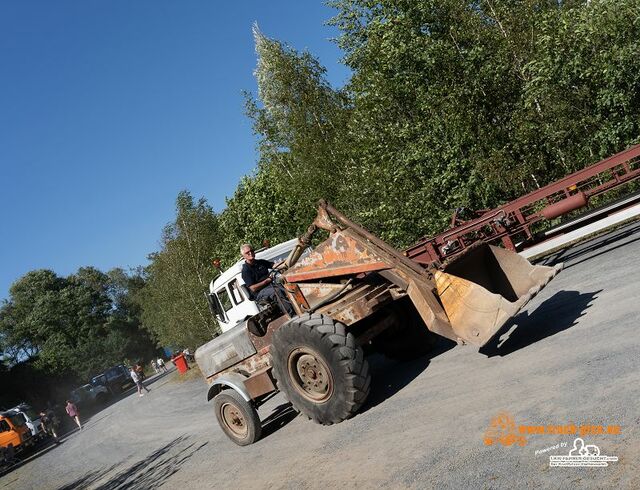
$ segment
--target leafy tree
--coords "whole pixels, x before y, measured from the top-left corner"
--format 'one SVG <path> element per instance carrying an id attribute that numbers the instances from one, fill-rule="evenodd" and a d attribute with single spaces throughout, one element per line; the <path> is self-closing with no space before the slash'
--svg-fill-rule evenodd
<path id="1" fill-rule="evenodd" d="M 178 195 L 176 202 L 176 219 L 165 227 L 162 238 L 162 249 L 149 257 L 151 262 L 145 271 L 145 284 L 135 296 L 142 310 L 143 323 L 161 345 L 195 347 L 216 335 L 220 330 L 208 310 L 204 294 L 208 289 L 213 270 L 212 265 L 218 240 L 218 218 L 203 198 L 196 202 L 188 192 L 184 191 Z"/>
<path id="2" fill-rule="evenodd" d="M 343 31 L 338 43 L 345 50 L 345 60 L 354 73 L 348 88 L 354 108 L 350 124 L 354 164 L 343 191 L 354 198 L 354 211 L 369 228 L 398 245 L 408 244 L 422 234 L 435 233 L 445 227 L 450 211 L 462 205 L 476 209 L 495 206 L 629 145 L 638 135 L 637 91 L 638 35 L 638 0 L 590 2 L 521 1 L 511 2 L 446 0 L 415 2 L 404 0 L 340 0 L 330 2 L 339 12 L 332 22 Z"/>
<path id="3" fill-rule="evenodd" d="M 245 200 L 258 198 L 257 215 L 271 218 L 272 222 L 280 223 L 286 234 L 274 233 L 285 239 L 299 233 L 313 215 L 316 202 L 321 198 L 336 200 L 347 158 L 342 144 L 350 111 L 349 100 L 345 93 L 333 89 L 326 79 L 326 69 L 308 52 L 299 53 L 288 45 L 267 37 L 254 26 L 254 37 L 258 59 L 256 72 L 259 100 L 254 100 L 247 93 L 247 113 L 254 123 L 254 131 L 258 137 L 259 161 L 256 174 L 243 180 L 228 207 L 232 215 L 239 207 L 245 208 Z M 252 235 L 265 227 L 258 225 Z"/>
<path id="4" fill-rule="evenodd" d="M 122 348 L 122 356 L 127 359 L 150 359 L 155 357 L 155 342 L 150 331 L 144 328 L 142 324 L 142 309 L 137 299 L 145 285 L 144 272 L 141 267 L 129 274 L 119 267 L 107 272 L 109 286 L 107 293 L 111 301 L 112 306 L 107 327 L 120 332 L 126 343 Z"/>
<path id="5" fill-rule="evenodd" d="M 57 276 L 54 272 L 47 270 L 31 271 L 14 283 L 10 290 L 10 299 L 0 309 L 0 329 L 5 355 L 9 355 L 9 362 L 12 367 L 31 360 L 35 369 L 47 373 L 69 374 L 85 380 L 92 374 L 121 361 L 127 353 L 143 354 L 153 348 L 143 332 L 139 332 L 139 320 L 135 320 L 133 310 L 128 324 L 118 320 L 116 313 L 123 310 L 115 304 L 111 295 L 114 285 L 110 277 L 94 268 L 86 267 L 65 278 Z M 137 335 L 139 342 L 131 342 Z"/>
<path id="6" fill-rule="evenodd" d="M 199 216 L 181 230 L 179 219 L 164 232 L 162 250 L 153 256 L 145 289 L 145 321 L 160 339 L 181 345 L 216 333 L 200 296 L 211 276 L 208 260 L 218 256 L 226 267 L 237 261 L 239 243 L 279 242 L 301 233 L 314 215 L 317 198 L 326 198 L 382 238 L 401 248 L 423 235 L 437 233 L 448 225 L 451 212 L 461 206 L 473 209 L 490 208 L 521 195 L 636 142 L 640 133 L 638 47 L 640 0 L 594 1 L 517 0 L 512 2 L 445 0 L 332 0 L 338 14 L 331 22 L 342 31 L 338 41 L 353 75 L 346 87 L 336 90 L 327 82 L 325 68 L 308 52 L 301 53 L 282 42 L 266 37 L 255 26 L 257 99 L 247 94 L 246 109 L 258 139 L 259 158 L 255 171 L 242 179 L 222 214 L 214 216 L 203 199 L 196 204 L 187 194 L 177 216 Z M 194 241 L 203 248 L 192 248 L 183 230 L 201 230 Z"/>

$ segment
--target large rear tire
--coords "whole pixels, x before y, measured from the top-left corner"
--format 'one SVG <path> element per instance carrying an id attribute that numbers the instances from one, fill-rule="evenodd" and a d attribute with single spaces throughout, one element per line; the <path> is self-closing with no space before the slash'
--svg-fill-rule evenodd
<path id="1" fill-rule="evenodd" d="M 235 443 L 241 446 L 250 445 L 257 441 L 261 435 L 262 426 L 256 410 L 252 404 L 244 399 L 239 393 L 232 389 L 221 391 L 213 400 L 216 417 L 220 426 L 225 434 Z"/>
<path id="2" fill-rule="evenodd" d="M 273 373 L 279 388 L 297 410 L 318 423 L 328 425 L 340 422 L 353 416 L 366 400 L 370 390 L 370 380 L 369 367 L 361 347 L 357 346 L 353 334 L 347 333 L 344 325 L 330 318 L 317 314 L 306 314 L 295 318 L 275 331 L 273 337 L 271 351 L 273 362 Z"/>

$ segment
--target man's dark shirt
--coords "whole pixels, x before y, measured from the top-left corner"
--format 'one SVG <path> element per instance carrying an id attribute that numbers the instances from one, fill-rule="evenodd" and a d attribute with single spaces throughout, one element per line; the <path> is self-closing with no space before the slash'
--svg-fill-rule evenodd
<path id="1" fill-rule="evenodd" d="M 261 259 L 255 259 L 253 264 L 244 263 L 242 267 L 242 278 L 246 286 L 249 287 L 262 281 L 268 277 L 269 273 L 269 269 L 273 266 L 273 262 Z M 252 294 L 257 294 L 257 291 Z"/>

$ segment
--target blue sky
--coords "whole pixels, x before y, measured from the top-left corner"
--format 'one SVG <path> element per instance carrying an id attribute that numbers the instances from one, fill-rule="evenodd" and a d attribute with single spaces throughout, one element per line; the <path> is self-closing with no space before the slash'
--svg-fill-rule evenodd
<path id="1" fill-rule="evenodd" d="M 60 275 L 70 275 L 80 267 L 91 265 L 105 271 L 114 267 L 133 267 L 146 264 L 147 253 L 157 250 L 162 227 L 174 217 L 174 200 L 179 191 L 186 188 L 196 197 L 204 196 L 216 211 L 221 211 L 242 176 L 250 172 L 256 163 L 255 138 L 243 108 L 242 90 L 257 90 L 253 72 L 256 62 L 251 26 L 256 20 L 264 34 L 313 53 L 327 69 L 330 83 L 342 87 L 350 73 L 340 62 L 341 52 L 330 39 L 338 33 L 324 24 L 336 12 L 319 1 L 241 1 L 237 2 L 146 0 L 5 1 L 0 1 L 0 208 L 3 230 L 0 242 L 0 298 L 8 298 L 10 284 L 30 270 L 50 268 Z"/>

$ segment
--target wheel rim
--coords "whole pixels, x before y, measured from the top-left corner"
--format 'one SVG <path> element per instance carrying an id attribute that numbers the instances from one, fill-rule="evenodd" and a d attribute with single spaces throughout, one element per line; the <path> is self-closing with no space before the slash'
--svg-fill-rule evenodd
<path id="1" fill-rule="evenodd" d="M 221 418 L 224 424 L 231 434 L 238 438 L 245 437 L 248 433 L 248 425 L 242 412 L 237 406 L 231 403 L 225 403 L 220 407 Z"/>
<path id="2" fill-rule="evenodd" d="M 288 360 L 288 373 L 294 387 L 302 396 L 309 400 L 319 403 L 327 401 L 332 395 L 334 386 L 332 374 L 329 368 L 322 357 L 312 350 L 305 348 L 297 348 L 290 353 Z"/>

